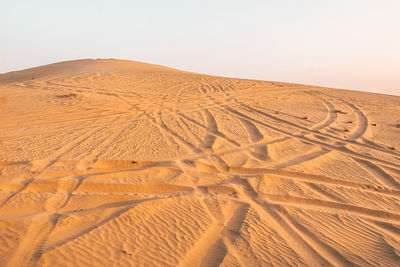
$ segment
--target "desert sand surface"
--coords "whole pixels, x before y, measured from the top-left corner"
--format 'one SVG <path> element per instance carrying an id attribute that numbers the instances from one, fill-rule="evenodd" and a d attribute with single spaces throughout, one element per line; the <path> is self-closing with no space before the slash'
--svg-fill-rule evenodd
<path id="1" fill-rule="evenodd" d="M 0 75 L 0 266 L 272 266 L 397 266 L 400 261 L 400 97 L 293 84 L 218 77 L 192 73 L 155 65 L 123 60 L 75 60 Z"/>

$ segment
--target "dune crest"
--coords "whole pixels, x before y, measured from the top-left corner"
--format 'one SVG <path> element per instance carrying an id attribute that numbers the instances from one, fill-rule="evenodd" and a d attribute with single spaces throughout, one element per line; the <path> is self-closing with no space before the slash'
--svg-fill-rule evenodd
<path id="1" fill-rule="evenodd" d="M 63 62 L 0 75 L 0 266 L 169 266 L 282 266 L 291 265 L 310 266 L 397 265 L 400 258 L 400 97 L 284 83 L 227 78 L 191 73 L 151 64 L 120 60 L 87 60 Z"/>

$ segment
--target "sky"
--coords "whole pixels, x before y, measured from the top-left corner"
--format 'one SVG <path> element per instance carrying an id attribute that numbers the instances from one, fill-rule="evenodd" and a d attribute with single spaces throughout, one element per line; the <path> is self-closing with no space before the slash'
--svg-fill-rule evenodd
<path id="1" fill-rule="evenodd" d="M 137 1 L 133 0 L 71 0 L 67 1 L 43 0 L 0 0 L 0 73 L 68 60 L 87 58 L 112 58 L 133 60 L 163 65 L 189 71 L 222 76 L 297 83 L 374 92 L 400 96 L 400 0 L 394 0 L 197 0 L 158 0 Z"/>

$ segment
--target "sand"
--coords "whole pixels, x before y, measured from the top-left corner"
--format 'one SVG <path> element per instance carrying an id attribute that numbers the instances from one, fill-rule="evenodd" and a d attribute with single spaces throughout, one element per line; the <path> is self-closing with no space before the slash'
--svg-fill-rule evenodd
<path id="1" fill-rule="evenodd" d="M 120 60 L 78 60 L 48 65 L 0 75 L 0 266 L 283 266 L 290 265 L 307 266 L 398 265 L 400 260 L 400 97 L 292 84 L 217 77 L 186 72 L 156 65 Z"/>

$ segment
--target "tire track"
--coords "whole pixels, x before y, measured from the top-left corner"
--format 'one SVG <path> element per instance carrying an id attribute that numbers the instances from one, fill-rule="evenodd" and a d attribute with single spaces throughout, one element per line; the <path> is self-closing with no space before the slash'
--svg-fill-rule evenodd
<path id="1" fill-rule="evenodd" d="M 265 123 L 252 118 L 244 114 L 230 108 L 226 106 L 226 110 L 231 113 L 238 117 L 246 119 L 272 130 L 276 132 L 292 138 L 298 139 L 306 143 L 317 145 L 329 150 L 333 150 L 352 156 L 362 159 L 376 162 L 387 167 L 391 167 L 396 169 L 400 169 L 400 165 L 398 164 L 379 159 L 371 156 L 361 154 L 348 149 L 344 147 L 337 147 L 333 145 L 328 144 L 299 135 L 288 132 L 280 129 L 274 126 L 269 125 Z"/>
<path id="2" fill-rule="evenodd" d="M 268 200 L 268 202 L 283 205 L 287 205 L 304 209 L 305 208 L 313 208 L 325 212 L 329 212 L 334 214 L 343 213 L 346 215 L 354 215 L 363 217 L 377 221 L 395 223 L 400 223 L 400 214 L 385 211 L 362 207 L 330 201 L 315 199 L 310 199 L 286 195 L 277 195 L 262 193 L 262 196 Z"/>
<path id="3" fill-rule="evenodd" d="M 292 224 L 282 213 L 277 211 L 276 208 L 258 197 L 258 195 L 247 181 L 243 180 L 239 183 L 243 187 L 241 191 L 238 189 L 241 194 L 241 198 L 246 200 L 259 215 L 265 221 L 274 229 L 278 232 L 283 239 L 287 242 L 288 246 L 294 250 L 299 257 L 303 258 L 306 263 L 310 264 L 327 265 L 332 264 L 336 266 L 345 266 L 350 265 L 348 261 L 333 251 L 331 247 L 328 246 L 309 234 L 309 232 L 305 231 L 297 225 Z"/>

